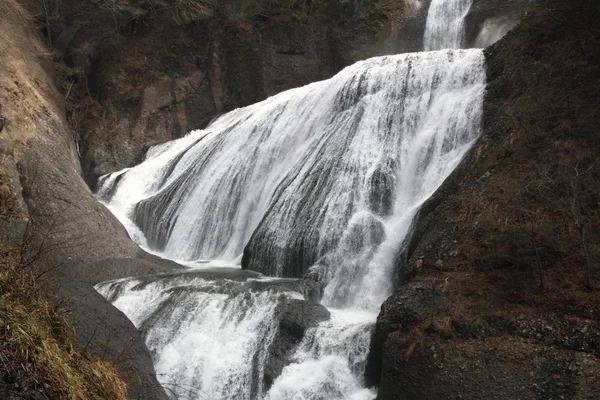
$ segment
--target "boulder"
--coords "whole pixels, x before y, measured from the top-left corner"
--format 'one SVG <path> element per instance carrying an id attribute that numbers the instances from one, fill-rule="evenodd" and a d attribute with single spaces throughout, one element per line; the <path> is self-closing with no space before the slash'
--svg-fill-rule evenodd
<path id="1" fill-rule="evenodd" d="M 268 388 L 281 373 L 284 367 L 290 363 L 290 359 L 297 347 L 301 342 L 307 329 L 315 327 L 321 322 L 329 319 L 330 315 L 329 311 L 322 305 L 299 299 L 286 299 L 280 304 L 279 311 L 279 321 L 278 330 L 274 339 L 269 349 L 269 353 L 264 370 L 264 377 L 265 387 Z"/>

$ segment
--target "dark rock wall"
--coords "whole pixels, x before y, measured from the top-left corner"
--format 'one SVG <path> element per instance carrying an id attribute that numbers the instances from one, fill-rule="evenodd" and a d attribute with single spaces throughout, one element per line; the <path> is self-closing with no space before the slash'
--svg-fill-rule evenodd
<path id="1" fill-rule="evenodd" d="M 600 249 L 593 243 L 600 222 L 593 204 L 599 197 L 595 182 L 598 178 L 597 151 L 598 88 L 600 65 L 598 43 L 600 7 L 595 1 L 580 0 L 574 2 L 542 1 L 533 3 L 522 23 L 502 40 L 486 50 L 488 86 L 484 107 L 484 136 L 427 210 L 421 212 L 412 249 L 401 266 L 404 282 L 382 306 L 372 344 L 366 379 L 379 387 L 378 399 L 500 399 L 509 398 L 532 399 L 592 399 L 600 396 L 594 377 L 600 372 L 599 352 L 600 328 L 597 283 L 600 271 L 590 267 L 591 286 L 587 283 L 586 262 L 596 263 L 600 256 Z M 589 243 L 584 249 L 579 232 L 587 232 Z M 484 2 L 475 2 L 472 15 L 479 13 Z M 579 222 L 565 222 L 575 211 Z M 565 199 L 575 208 L 564 209 Z"/>
<path id="2" fill-rule="evenodd" d="M 319 0 L 315 1 L 261 1 L 221 0 L 206 12 L 193 15 L 167 1 L 110 1 L 86 2 L 64 1 L 58 6 L 51 6 L 48 19 L 41 0 L 26 3 L 46 37 L 56 50 L 55 58 L 63 58 L 67 65 L 59 79 L 63 91 L 69 93 L 68 112 L 70 122 L 78 133 L 82 165 L 88 184 L 94 186 L 98 176 L 141 162 L 147 147 L 180 137 L 193 129 L 203 128 L 215 115 L 256 102 L 284 90 L 327 78 L 356 61 L 377 55 L 419 50 L 429 1 L 418 0 L 350 1 Z"/>

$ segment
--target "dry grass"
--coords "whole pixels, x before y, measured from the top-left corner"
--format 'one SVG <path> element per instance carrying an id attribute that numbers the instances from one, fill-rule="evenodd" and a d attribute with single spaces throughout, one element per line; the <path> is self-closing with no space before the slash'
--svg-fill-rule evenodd
<path id="1" fill-rule="evenodd" d="M 26 215 L 19 202 L 14 190 L 14 186 L 11 178 L 5 169 L 0 164 L 0 217 L 6 218 L 25 219 Z"/>
<path id="2" fill-rule="evenodd" d="M 0 248 L 0 335 L 4 348 L 9 350 L 21 363 L 22 367 L 43 392 L 51 398 L 88 399 L 127 399 L 126 387 L 112 366 L 75 348 L 73 336 L 74 331 L 67 314 L 51 299 L 43 283 L 35 280 L 33 274 L 18 265 L 19 255 L 15 249 Z"/>
<path id="3" fill-rule="evenodd" d="M 48 134 L 35 123 L 42 115 L 56 121 L 60 121 L 64 111 L 60 107 L 60 95 L 53 86 L 47 83 L 52 81 L 41 65 L 40 59 L 48 59 L 51 55 L 35 34 L 35 30 L 31 16 L 24 11 L 15 0 L 1 0 L 0 8 L 0 112 L 5 119 L 5 125 L 0 138 L 0 143 L 4 154 L 12 155 L 16 148 L 25 143 L 32 138 L 44 138 Z"/>

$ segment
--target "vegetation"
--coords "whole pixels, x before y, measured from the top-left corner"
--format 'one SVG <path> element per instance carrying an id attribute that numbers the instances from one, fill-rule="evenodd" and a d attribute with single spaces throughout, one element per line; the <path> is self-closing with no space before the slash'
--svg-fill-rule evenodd
<path id="1" fill-rule="evenodd" d="M 0 255 L 0 355 L 8 354 L 17 359 L 28 376 L 32 378 L 39 390 L 51 398 L 70 399 L 127 399 L 127 393 L 125 385 L 119 377 L 113 366 L 76 349 L 74 342 L 74 332 L 67 313 L 62 310 L 50 295 L 44 282 L 36 279 L 30 269 L 20 265 L 20 253 L 18 249 L 1 247 Z"/>

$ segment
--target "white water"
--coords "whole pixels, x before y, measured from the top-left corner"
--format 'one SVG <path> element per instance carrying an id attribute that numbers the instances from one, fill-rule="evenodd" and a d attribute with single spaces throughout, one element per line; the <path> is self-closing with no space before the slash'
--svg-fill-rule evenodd
<path id="1" fill-rule="evenodd" d="M 375 316 L 370 313 L 358 312 L 351 310 L 332 310 L 332 315 L 330 320 L 307 332 L 304 339 L 294 355 L 293 362 L 284 369 L 281 376 L 277 379 L 267 394 L 265 398 L 269 400 L 291 399 L 304 400 L 331 399 L 344 399 L 361 400 L 372 399 L 375 395 L 374 391 L 364 388 L 357 377 L 363 373 L 369 349 L 371 328 Z"/>
<path id="2" fill-rule="evenodd" d="M 458 49 L 462 47 L 464 43 L 464 20 L 469 11 L 473 0 L 432 0 L 429 10 L 426 25 L 424 40 L 424 51 L 430 51 L 444 49 Z"/>
<path id="3" fill-rule="evenodd" d="M 303 229 L 318 229 L 314 245 L 318 258 L 327 254 L 354 220 L 390 222 L 389 214 L 404 210 L 427 198 L 453 168 L 477 133 L 479 111 L 477 105 L 484 82 L 481 51 L 444 51 L 374 58 L 348 67 L 332 79 L 285 92 L 255 105 L 226 114 L 206 129 L 154 149 L 145 162 L 121 174 L 117 188 L 111 187 L 117 177 L 109 176 L 100 189 L 99 197 L 107 190 L 114 190 L 107 206 L 123 220 L 136 240 L 167 258 L 189 261 L 212 259 L 237 260 L 262 219 L 269 218 L 278 225 L 268 224 L 276 242 L 271 247 L 275 275 L 286 275 L 280 253 L 291 246 Z M 298 218 L 319 219 L 318 225 L 298 226 Z M 386 199 L 373 198 L 373 191 L 385 192 Z M 146 237 L 142 237 L 129 219 L 136 221 Z M 373 176 L 382 176 L 388 181 L 378 182 Z M 318 211 L 305 206 L 310 201 Z"/>
<path id="4" fill-rule="evenodd" d="M 331 319 L 307 331 L 281 374 L 268 389 L 262 379 L 265 355 L 276 331 L 276 308 L 282 297 L 298 295 L 235 289 L 231 280 L 209 281 L 187 277 L 141 285 L 134 279 L 98 285 L 98 289 L 146 333 L 160 381 L 172 390 L 172 398 L 225 399 L 233 398 L 365 400 L 375 398 L 375 391 L 364 388 L 362 380 L 371 331 L 380 305 L 390 293 L 397 260 L 418 209 L 453 171 L 479 134 L 485 78 L 483 53 L 479 50 L 450 50 L 374 58 L 350 66 L 331 79 L 285 92 L 254 105 L 225 114 L 206 129 L 192 132 L 184 138 L 153 148 L 141 165 L 104 178 L 98 194 L 140 244 L 167 258 L 189 261 L 219 259 L 230 265 L 239 261 L 244 247 L 252 249 L 249 266 L 277 276 L 315 276 L 326 284 L 322 303 L 331 309 Z M 456 20 L 468 12 L 450 0 L 444 4 L 453 10 L 439 11 L 440 4 L 434 0 L 427 27 L 443 18 L 444 29 L 458 32 L 451 47 L 459 47 L 462 33 Z M 441 38 L 437 29 L 424 40 L 431 44 Z M 310 262 L 295 265 L 297 253 Z"/>
<path id="5" fill-rule="evenodd" d="M 277 304 L 277 295 L 271 292 L 256 293 L 241 289 L 241 284 L 232 282 L 216 282 L 194 277 L 190 279 L 185 274 L 175 278 L 161 279 L 144 284 L 134 278 L 97 285 L 98 291 L 129 317 L 136 326 L 146 334 L 146 343 L 153 356 L 158 379 L 171 397 L 183 399 L 252 399 L 262 392 L 262 372 L 269 347 L 276 332 L 277 321 L 273 317 Z"/>

